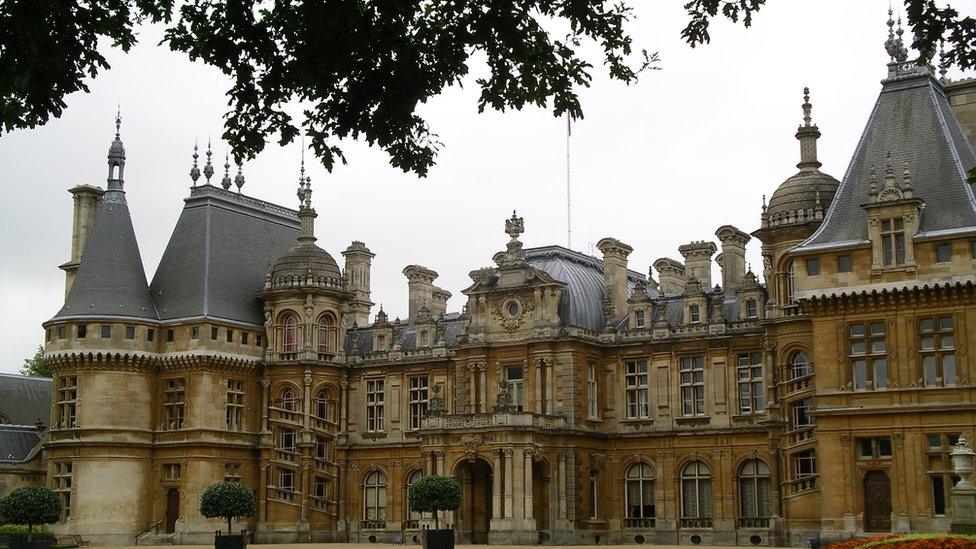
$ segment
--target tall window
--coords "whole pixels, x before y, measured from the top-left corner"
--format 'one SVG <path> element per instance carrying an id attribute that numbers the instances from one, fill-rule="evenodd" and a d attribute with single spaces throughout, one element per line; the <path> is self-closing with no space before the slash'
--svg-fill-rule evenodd
<path id="1" fill-rule="evenodd" d="M 627 403 L 627 419 L 640 419 L 649 417 L 649 397 L 648 374 L 648 363 L 644 360 L 628 361 L 626 364 L 626 374 L 625 378 Z"/>
<path id="2" fill-rule="evenodd" d="M 295 452 L 296 448 L 296 434 L 294 429 L 285 427 L 279 429 L 279 440 L 278 449 L 287 452 Z"/>
<path id="3" fill-rule="evenodd" d="M 740 414 L 761 413 L 764 409 L 763 378 L 761 356 L 761 352 L 738 354 L 738 389 Z"/>
<path id="4" fill-rule="evenodd" d="M 650 465 L 643 462 L 632 465 L 626 472 L 626 493 L 625 497 L 626 505 L 626 519 L 653 519 L 655 515 L 654 488 L 654 476 Z"/>
<path id="5" fill-rule="evenodd" d="M 858 459 L 890 459 L 892 456 L 892 446 L 890 437 L 875 437 L 871 438 L 856 438 L 858 455 Z"/>
<path id="6" fill-rule="evenodd" d="M 856 323 L 849 325 L 849 354 L 853 372 L 853 379 L 854 389 L 863 390 L 871 388 L 878 389 L 887 387 L 887 371 L 885 325 L 884 321 L 871 321 L 873 322 Z"/>
<path id="7" fill-rule="evenodd" d="M 692 461 L 681 470 L 681 482 L 682 518 L 685 525 L 698 526 L 710 526 L 712 514 L 712 492 L 710 471 L 707 465 L 700 461 Z"/>
<path id="8" fill-rule="evenodd" d="M 328 391 L 325 389 L 321 389 L 316 395 L 314 403 L 315 404 L 314 413 L 320 419 L 331 421 L 335 422 L 335 409 L 336 403 L 334 399 L 330 398 Z"/>
<path id="9" fill-rule="evenodd" d="M 164 429 L 183 429 L 185 421 L 185 396 L 186 382 L 184 378 L 166 379 L 164 391 Z"/>
<path id="10" fill-rule="evenodd" d="M 316 436 L 315 439 L 315 456 L 317 460 L 324 461 L 330 461 L 330 450 L 329 441 L 326 437 Z"/>
<path id="11" fill-rule="evenodd" d="M 299 320 L 297 315 L 290 313 L 285 316 L 283 321 L 282 336 L 282 351 L 286 353 L 293 353 L 299 351 Z"/>
<path id="12" fill-rule="evenodd" d="M 422 420 L 427 414 L 429 404 L 428 377 L 425 376 L 421 377 L 414 377 L 409 379 L 409 400 L 410 422 L 410 429 L 415 430 L 421 427 Z"/>
<path id="13" fill-rule="evenodd" d="M 771 479 L 769 467 L 762 460 L 754 459 L 745 462 L 739 469 L 739 476 L 740 517 L 745 521 L 751 521 L 742 526 L 759 527 L 766 526 L 771 513 Z"/>
<path id="14" fill-rule="evenodd" d="M 794 478 L 801 478 L 814 475 L 817 473 L 816 461 L 816 455 L 815 450 L 811 449 L 794 454 Z"/>
<path id="15" fill-rule="evenodd" d="M 943 434 L 927 434 L 925 451 L 926 455 L 926 468 L 930 476 L 932 500 L 932 512 L 934 516 L 945 516 L 951 507 L 950 490 L 961 479 L 954 474 L 954 468 L 951 462 L 951 452 L 958 443 L 959 434 Z"/>
<path id="16" fill-rule="evenodd" d="M 233 462 L 224 463 L 224 482 L 234 482 L 243 483 L 243 478 L 241 472 L 241 463 Z"/>
<path id="17" fill-rule="evenodd" d="M 803 351 L 796 351 L 792 356 L 790 362 L 790 379 L 796 379 L 811 374 L 810 362 L 807 354 Z"/>
<path id="18" fill-rule="evenodd" d="M 415 470 L 407 477 L 406 492 L 405 496 L 409 493 L 410 486 L 412 485 L 422 477 L 422 472 L 419 470 Z M 414 521 L 418 521 L 422 518 L 422 514 L 420 512 L 409 510 L 409 505 L 405 506 L 408 510 L 407 515 L 407 520 Z M 405 497 L 404 501 L 408 501 L 408 497 Z"/>
<path id="19" fill-rule="evenodd" d="M 796 402 L 791 405 L 790 426 L 792 430 L 802 429 L 813 425 L 813 419 L 811 415 L 813 400 L 812 398 L 807 398 Z"/>
<path id="20" fill-rule="evenodd" d="M 952 316 L 939 316 L 919 319 L 919 349 L 922 365 L 924 382 L 926 386 L 950 386 L 956 383 L 955 341 L 954 334 L 954 321 Z"/>
<path id="21" fill-rule="evenodd" d="M 244 381 L 237 379 L 227 379 L 227 386 L 226 423 L 227 429 L 233 431 L 239 431 L 243 430 L 243 420 L 245 401 Z"/>
<path id="22" fill-rule="evenodd" d="M 506 378 L 509 386 L 509 390 L 512 398 L 512 402 L 517 411 L 524 411 L 524 368 L 521 366 L 508 366 L 506 369 Z"/>
<path id="23" fill-rule="evenodd" d="M 54 462 L 52 480 L 53 490 L 59 498 L 62 506 L 61 515 L 61 520 L 66 521 L 71 515 L 71 492 L 72 486 L 73 466 L 71 462 Z"/>
<path id="24" fill-rule="evenodd" d="M 327 491 L 328 480 L 320 476 L 315 476 L 313 484 L 313 498 L 320 501 L 318 501 L 318 505 L 323 505 L 327 498 L 328 489 Z"/>
<path id="25" fill-rule="evenodd" d="M 884 266 L 888 266 L 901 265 L 905 263 L 905 243 L 904 218 L 894 218 L 881 220 L 881 234 Z"/>
<path id="26" fill-rule="evenodd" d="M 758 317 L 758 300 L 754 299 L 747 299 L 746 302 L 746 317 L 751 319 Z"/>
<path id="27" fill-rule="evenodd" d="M 368 521 L 386 521 L 386 499 L 387 480 L 385 475 L 379 471 L 372 471 L 366 477 L 363 488 L 364 490 L 364 519 Z"/>
<path id="28" fill-rule="evenodd" d="M 337 338 L 338 332 L 334 315 L 327 312 L 320 316 L 318 320 L 317 331 L 317 348 L 319 353 L 335 353 L 337 346 Z"/>
<path id="29" fill-rule="evenodd" d="M 689 313 L 689 323 L 697 323 L 701 322 L 701 309 L 699 305 L 690 305 L 688 309 Z"/>
<path id="30" fill-rule="evenodd" d="M 680 384 L 682 403 L 682 414 L 686 416 L 702 415 L 706 414 L 704 396 L 704 358 L 700 356 L 680 358 Z"/>
<path id="31" fill-rule="evenodd" d="M 380 432 L 384 430 L 384 380 L 380 379 L 372 379 L 366 381 L 366 401 L 367 423 L 367 431 L 372 432 Z"/>
<path id="32" fill-rule="evenodd" d="M 57 408 L 57 424 L 59 428 L 73 428 L 76 424 L 77 399 L 78 389 L 76 376 L 60 376 L 57 394 L 58 399 Z"/>
<path id="33" fill-rule="evenodd" d="M 645 310 L 636 310 L 635 313 L 635 322 L 636 328 L 644 328 L 646 325 Z"/>
<path id="34" fill-rule="evenodd" d="M 598 472 L 595 470 L 590 470 L 589 475 L 589 503 L 590 513 L 589 515 L 591 519 L 598 519 Z"/>
<path id="35" fill-rule="evenodd" d="M 278 482 L 278 486 L 282 491 L 291 492 L 295 491 L 295 474 L 294 470 L 286 468 L 279 468 Z"/>
<path id="36" fill-rule="evenodd" d="M 281 409 L 292 412 L 296 411 L 297 399 L 296 392 L 291 387 L 287 387 L 281 392 L 280 403 Z"/>
<path id="37" fill-rule="evenodd" d="M 787 305 L 793 305 L 797 304 L 795 293 L 795 263 L 791 260 L 788 264 L 787 268 L 786 285 L 786 289 Z"/>
<path id="38" fill-rule="evenodd" d="M 587 411 L 589 419 L 599 419 L 598 400 L 598 386 L 596 378 L 596 363 L 590 362 L 587 366 Z"/>

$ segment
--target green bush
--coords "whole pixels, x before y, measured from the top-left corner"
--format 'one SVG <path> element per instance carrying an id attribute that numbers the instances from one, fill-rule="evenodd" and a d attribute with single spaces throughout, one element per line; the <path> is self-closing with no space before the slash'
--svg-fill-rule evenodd
<path id="1" fill-rule="evenodd" d="M 453 477 L 433 475 L 424 477 L 411 484 L 408 491 L 408 501 L 410 509 L 415 512 L 433 512 L 435 520 L 435 528 L 439 528 L 438 511 L 455 510 L 460 506 L 461 496 L 461 486 Z"/>
<path id="2" fill-rule="evenodd" d="M 0 538 L 6 538 L 12 541 L 28 541 L 28 527 L 24 525 L 5 524 L 0 526 Z M 37 531 L 32 533 L 32 539 L 36 541 L 48 541 L 55 542 L 55 537 L 52 533 Z M 0 544 L 0 548 L 5 545 Z"/>
<path id="3" fill-rule="evenodd" d="M 0 500 L 0 524 L 27 525 L 27 541 L 32 541 L 33 526 L 57 522 L 60 518 L 61 504 L 57 495 L 47 488 L 39 485 L 29 485 L 18 488 Z"/>
<path id="4" fill-rule="evenodd" d="M 255 498 L 251 490 L 243 484 L 238 482 L 221 482 L 210 486 L 201 496 L 200 511 L 203 516 L 210 518 L 223 518 L 227 520 L 228 535 L 232 534 L 231 527 L 231 519 L 249 517 L 255 514 L 256 510 Z"/>

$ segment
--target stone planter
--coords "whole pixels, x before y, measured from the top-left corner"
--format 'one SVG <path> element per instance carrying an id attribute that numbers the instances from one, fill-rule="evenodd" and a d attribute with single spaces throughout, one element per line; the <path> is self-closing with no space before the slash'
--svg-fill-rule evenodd
<path id="1" fill-rule="evenodd" d="M 424 530 L 424 549 L 454 549 L 454 530 L 450 529 L 446 530 Z"/>
<path id="2" fill-rule="evenodd" d="M 244 533 L 234 535 L 227 535 L 215 534 L 215 541 L 214 545 L 215 549 L 244 549 L 246 545 L 246 538 Z"/>

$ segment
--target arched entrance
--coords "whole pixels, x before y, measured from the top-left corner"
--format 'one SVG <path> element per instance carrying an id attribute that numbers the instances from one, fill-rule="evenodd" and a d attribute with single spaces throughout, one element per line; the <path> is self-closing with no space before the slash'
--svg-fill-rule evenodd
<path id="1" fill-rule="evenodd" d="M 488 462 L 479 458 L 462 461 L 456 469 L 456 475 L 462 487 L 462 501 L 457 513 L 458 520 L 457 529 L 460 539 L 463 543 L 484 544 L 488 543 L 488 535 L 492 511 L 492 470 Z"/>
<path id="2" fill-rule="evenodd" d="M 869 532 L 891 532 L 891 497 L 889 476 L 883 471 L 873 470 L 867 472 L 864 478 L 864 494 L 865 498 L 864 511 L 864 531 Z"/>
<path id="3" fill-rule="evenodd" d="M 533 516 L 535 520 L 540 542 L 548 541 L 551 537 L 550 506 L 551 476 L 547 462 L 542 461 L 534 461 L 532 467 Z"/>
<path id="4" fill-rule="evenodd" d="M 172 488 L 167 491 L 166 500 L 165 531 L 167 533 L 174 533 L 176 523 L 179 517 L 180 496 L 179 490 Z"/>

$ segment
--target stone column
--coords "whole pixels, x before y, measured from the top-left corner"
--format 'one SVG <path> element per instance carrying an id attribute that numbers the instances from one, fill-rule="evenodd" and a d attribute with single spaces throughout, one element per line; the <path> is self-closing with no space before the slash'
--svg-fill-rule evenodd
<path id="1" fill-rule="evenodd" d="M 470 373 L 470 413 L 477 413 L 479 409 L 477 397 L 477 364 L 471 364 L 467 367 Z"/>
<path id="2" fill-rule="evenodd" d="M 512 488 L 513 498 L 513 517 L 519 521 L 524 518 L 525 514 L 524 485 L 524 456 L 522 448 L 517 447 L 513 449 L 513 465 L 511 469 L 513 470 Z"/>
<path id="3" fill-rule="evenodd" d="M 530 529 L 535 530 L 534 511 L 533 488 L 533 462 L 534 448 L 530 446 L 523 449 L 524 459 L 524 516 L 527 520 L 527 523 L 531 521 Z"/>
<path id="4" fill-rule="evenodd" d="M 554 401 L 555 386 L 554 381 L 554 363 L 551 359 L 546 362 L 546 384 L 547 384 L 545 397 L 546 401 L 546 414 L 552 414 L 555 412 Z"/>
<path id="5" fill-rule="evenodd" d="M 513 518 L 513 461 L 513 450 L 510 448 L 503 449 L 504 459 L 504 518 Z"/>
<path id="6" fill-rule="evenodd" d="M 424 452 L 425 462 L 424 476 L 430 476 L 434 474 L 433 457 L 433 452 Z"/>
<path id="7" fill-rule="evenodd" d="M 311 470 L 311 457 L 303 456 L 300 469 L 301 477 L 300 481 L 301 491 L 301 512 L 299 524 L 299 532 L 308 532 L 309 528 L 308 514 Z"/>
<path id="8" fill-rule="evenodd" d="M 268 471 L 269 465 L 268 461 L 262 459 L 259 464 L 259 471 L 258 504 L 258 523 L 266 523 L 267 519 L 267 499 Z"/>
<path id="9" fill-rule="evenodd" d="M 265 378 L 261 379 L 262 393 L 262 414 L 261 433 L 269 433 L 268 419 L 269 407 L 269 394 L 270 380 Z"/>
<path id="10" fill-rule="evenodd" d="M 303 380 L 303 405 L 302 409 L 303 415 L 303 426 L 305 431 L 308 431 L 310 426 L 311 404 L 311 387 L 312 379 L 311 370 L 306 369 Z"/>
<path id="11" fill-rule="evenodd" d="M 487 406 L 487 363 L 481 363 L 478 367 L 480 380 L 479 391 L 480 396 L 478 410 L 481 413 L 485 413 L 488 411 Z"/>
<path id="12" fill-rule="evenodd" d="M 559 452 L 558 457 L 557 495 L 558 501 L 558 519 L 566 519 L 566 452 Z"/>
<path id="13" fill-rule="evenodd" d="M 501 480 L 502 476 L 501 461 L 501 449 L 493 451 L 493 481 L 492 504 L 492 518 L 496 519 L 500 518 L 502 514 L 501 503 Z"/>
<path id="14" fill-rule="evenodd" d="M 445 452 L 441 450 L 442 451 L 436 451 L 434 452 L 436 472 L 437 475 L 444 475 L 444 462 Z"/>
<path id="15" fill-rule="evenodd" d="M 545 414 L 545 410 L 543 406 L 542 393 L 542 368 L 541 362 L 534 363 L 534 379 L 535 407 L 535 411 L 541 414 Z"/>
<path id="16" fill-rule="evenodd" d="M 348 382 L 344 381 L 339 381 L 340 391 L 340 433 L 344 435 L 347 433 L 347 425 L 348 393 Z"/>

